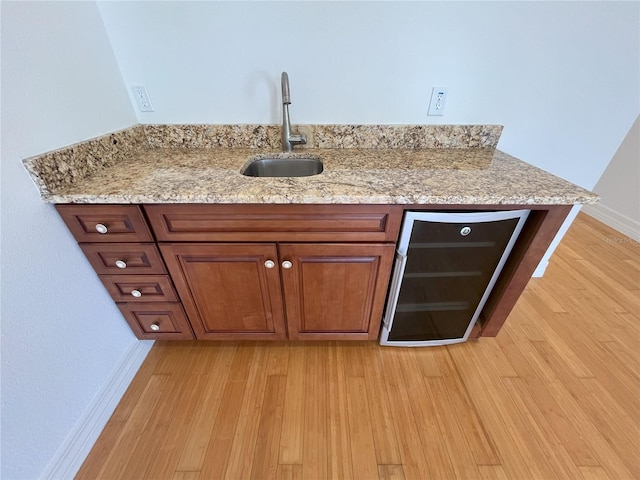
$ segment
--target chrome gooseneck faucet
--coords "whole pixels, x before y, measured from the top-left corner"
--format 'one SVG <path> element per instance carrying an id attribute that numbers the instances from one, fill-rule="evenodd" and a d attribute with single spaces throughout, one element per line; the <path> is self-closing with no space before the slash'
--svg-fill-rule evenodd
<path id="1" fill-rule="evenodd" d="M 287 72 L 282 72 L 281 79 L 282 93 L 283 113 L 282 136 L 282 141 L 283 151 L 288 152 L 292 151 L 293 145 L 300 144 L 306 144 L 307 140 L 306 135 L 302 134 L 292 134 L 289 113 L 289 105 L 291 104 L 289 86 L 289 81 Z"/>

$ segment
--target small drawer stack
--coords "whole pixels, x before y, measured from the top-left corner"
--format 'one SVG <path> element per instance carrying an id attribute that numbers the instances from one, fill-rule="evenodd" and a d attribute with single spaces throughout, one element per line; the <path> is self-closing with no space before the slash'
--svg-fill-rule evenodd
<path id="1" fill-rule="evenodd" d="M 56 208 L 135 334 L 140 339 L 190 340 L 194 338 L 192 331 L 150 230 L 139 206 L 133 205 L 57 205 Z"/>

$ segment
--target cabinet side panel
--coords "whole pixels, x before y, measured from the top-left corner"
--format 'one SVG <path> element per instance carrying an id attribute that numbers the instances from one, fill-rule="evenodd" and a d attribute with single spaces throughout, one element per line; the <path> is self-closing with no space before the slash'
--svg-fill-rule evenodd
<path id="1" fill-rule="evenodd" d="M 500 330 L 555 236 L 573 206 L 549 206 L 548 209 L 532 210 L 492 292 L 487 301 L 480 317 L 481 326 L 472 333 L 478 336 L 496 336 Z"/>

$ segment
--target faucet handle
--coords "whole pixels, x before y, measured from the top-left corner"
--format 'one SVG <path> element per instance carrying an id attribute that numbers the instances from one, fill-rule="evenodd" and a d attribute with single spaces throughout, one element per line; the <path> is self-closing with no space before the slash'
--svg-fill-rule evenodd
<path id="1" fill-rule="evenodd" d="M 304 133 L 300 133 L 298 134 L 291 134 L 289 137 L 289 142 L 292 144 L 306 144 L 307 142 L 307 137 Z"/>

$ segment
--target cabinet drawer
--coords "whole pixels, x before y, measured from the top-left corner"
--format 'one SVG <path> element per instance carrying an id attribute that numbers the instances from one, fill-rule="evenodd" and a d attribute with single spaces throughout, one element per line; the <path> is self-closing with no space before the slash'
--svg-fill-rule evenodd
<path id="1" fill-rule="evenodd" d="M 165 267 L 158 250 L 155 244 L 117 244 L 80 244 L 81 248 L 98 274 L 162 274 L 166 273 Z"/>
<path id="2" fill-rule="evenodd" d="M 158 241 L 361 241 L 396 242 L 402 216 L 402 206 L 392 205 L 288 205 L 148 205 L 144 207 Z"/>
<path id="3" fill-rule="evenodd" d="M 154 241 L 139 206 L 133 205 L 57 205 L 56 208 L 67 226 L 79 243 L 92 242 L 147 242 Z"/>
<path id="4" fill-rule="evenodd" d="M 194 337 L 182 307 L 179 303 L 165 303 L 135 304 L 126 303 L 117 305 L 136 336 L 140 339 L 160 339 L 183 340 L 192 340 Z"/>
<path id="5" fill-rule="evenodd" d="M 115 302 L 133 302 L 137 303 L 154 302 L 168 302 L 179 301 L 168 275 L 101 275 L 100 278 Z"/>

